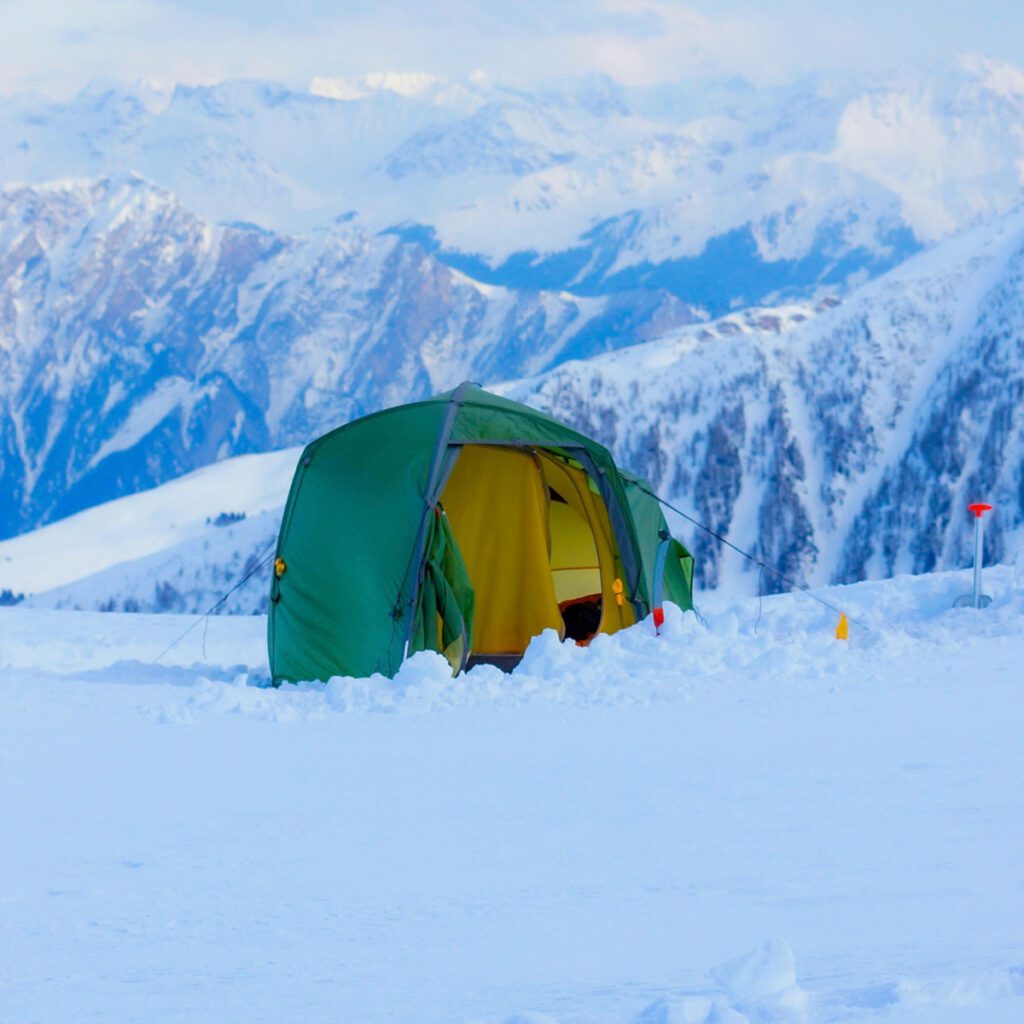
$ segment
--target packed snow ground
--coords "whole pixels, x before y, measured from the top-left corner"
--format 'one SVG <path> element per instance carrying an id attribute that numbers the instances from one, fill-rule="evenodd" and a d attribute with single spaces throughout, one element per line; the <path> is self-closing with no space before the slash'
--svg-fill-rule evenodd
<path id="1" fill-rule="evenodd" d="M 1024 570 L 1006 567 L 985 574 L 994 605 L 983 612 L 949 607 L 970 582 L 961 572 L 821 591 L 855 618 L 847 644 L 833 639 L 834 614 L 800 595 L 738 602 L 708 597 L 703 617 L 672 615 L 660 640 L 647 623 L 581 650 L 542 636 L 512 677 L 483 667 L 453 681 L 438 657 L 418 655 L 392 683 L 376 678 L 267 690 L 262 617 L 223 617 L 195 630 L 156 665 L 152 661 L 192 620 L 184 617 L 0 609 L 0 1022 L 469 1022 L 543 1024 L 712 1024 L 891 1021 L 901 1024 L 997 1024 L 1024 1020 L 1024 632 Z"/>

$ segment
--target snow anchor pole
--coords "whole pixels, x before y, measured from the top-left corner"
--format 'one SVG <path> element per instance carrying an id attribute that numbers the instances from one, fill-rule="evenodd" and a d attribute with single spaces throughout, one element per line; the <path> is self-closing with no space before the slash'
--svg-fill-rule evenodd
<path id="1" fill-rule="evenodd" d="M 981 576 L 983 557 L 983 517 L 985 512 L 992 510 L 992 505 L 984 503 L 971 503 L 967 509 L 975 515 L 975 524 L 974 563 L 972 593 L 968 595 L 963 595 L 955 600 L 954 607 L 972 607 L 978 609 L 986 607 L 991 603 L 991 596 L 981 593 Z"/>

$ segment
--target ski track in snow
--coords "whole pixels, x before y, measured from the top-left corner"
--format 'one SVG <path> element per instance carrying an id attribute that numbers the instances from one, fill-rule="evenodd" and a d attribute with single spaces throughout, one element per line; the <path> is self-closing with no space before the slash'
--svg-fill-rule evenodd
<path id="1" fill-rule="evenodd" d="M 733 603 L 719 593 L 700 602 L 707 625 L 670 610 L 666 635 L 656 640 L 648 622 L 582 650 L 543 635 L 511 677 L 485 667 L 453 680 L 440 656 L 418 654 L 392 682 L 377 678 L 267 689 L 263 617 L 218 617 L 196 628 L 156 665 L 152 661 L 194 618 L 0 609 L 0 950 L 0 1021 L 454 1021 L 500 1024 L 731 1024 L 893 1021 L 902 1024 L 1000 1024 L 1024 1020 L 1024 796 L 1020 786 L 1024 725 L 1024 568 L 986 570 L 993 606 L 984 612 L 949 607 L 971 584 L 967 572 L 910 577 L 818 592 L 855 618 L 848 644 L 833 640 L 834 614 L 800 594 Z"/>

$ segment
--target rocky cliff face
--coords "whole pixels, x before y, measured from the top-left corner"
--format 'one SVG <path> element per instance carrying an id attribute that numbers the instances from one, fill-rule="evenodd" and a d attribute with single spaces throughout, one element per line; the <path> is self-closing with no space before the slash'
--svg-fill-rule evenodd
<path id="1" fill-rule="evenodd" d="M 465 378 L 490 380 L 543 370 L 570 356 L 582 356 L 632 343 L 695 319 L 695 312 L 663 291 L 594 298 L 485 286 L 438 262 L 417 244 L 371 233 L 350 217 L 302 237 L 279 234 L 244 225 L 212 225 L 187 212 L 170 194 L 134 178 L 8 189 L 0 193 L 0 537 L 125 493 L 139 490 L 223 457 L 299 442 L 363 412 L 444 390 Z"/>
<path id="2" fill-rule="evenodd" d="M 986 280 L 988 268 L 981 270 L 977 298 L 961 307 L 933 378 L 921 380 L 921 396 L 912 419 L 908 418 L 909 437 L 883 466 L 852 522 L 834 574 L 844 580 L 899 571 L 926 572 L 943 566 L 967 564 L 972 556 L 972 535 L 964 526 L 964 505 L 983 499 L 997 504 L 996 513 L 986 521 L 986 559 L 1000 561 L 1017 554 L 1024 517 L 1024 233 L 1018 231 L 1008 239 L 998 274 Z"/>

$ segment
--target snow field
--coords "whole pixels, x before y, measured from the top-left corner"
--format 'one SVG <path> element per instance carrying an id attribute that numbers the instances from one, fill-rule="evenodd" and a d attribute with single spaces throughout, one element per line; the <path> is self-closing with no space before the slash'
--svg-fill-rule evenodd
<path id="1" fill-rule="evenodd" d="M 300 449 L 294 448 L 254 455 L 244 455 L 213 464 L 172 480 L 159 487 L 126 496 L 95 506 L 33 531 L 0 541 L 0 577 L 5 588 L 30 594 L 62 586 L 129 562 L 155 556 L 177 545 L 211 535 L 210 520 L 227 511 L 257 517 L 269 511 L 278 513 L 285 501 Z"/>
<path id="2" fill-rule="evenodd" d="M 482 1024 L 734 1024 L 860 1021 L 941 1024 L 1024 1019 L 1024 796 L 1021 789 L 1024 572 L 1007 566 L 985 572 L 990 610 L 950 610 L 969 573 L 900 579 L 820 592 L 855 618 L 848 644 L 833 640 L 833 613 L 798 594 L 751 601 L 732 603 L 717 595 L 700 602 L 707 629 L 692 616 L 670 615 L 665 637 L 655 639 L 647 623 L 581 650 L 541 636 L 513 676 L 482 668 L 453 681 L 437 656 L 417 655 L 396 677 L 266 689 L 262 618 L 215 618 L 198 628 L 155 666 L 151 660 L 193 620 L 184 617 L 0 610 L 0 927 L 0 1021 L 473 1021 Z"/>

